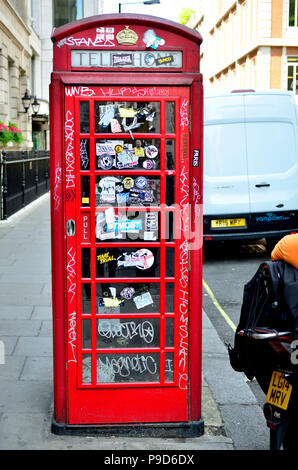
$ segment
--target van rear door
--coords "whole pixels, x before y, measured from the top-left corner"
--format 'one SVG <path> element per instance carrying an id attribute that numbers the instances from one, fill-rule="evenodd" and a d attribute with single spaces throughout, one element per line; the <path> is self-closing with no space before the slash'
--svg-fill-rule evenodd
<path id="1" fill-rule="evenodd" d="M 297 162 L 298 154 L 297 149 L 296 110 L 292 96 L 286 93 L 282 94 L 266 93 L 262 95 L 252 93 L 244 96 L 245 108 L 248 178 L 251 213 L 264 213 L 265 220 L 267 215 L 277 211 L 287 211 L 297 209 L 298 195 L 298 169 Z"/>
<path id="2" fill-rule="evenodd" d="M 244 95 L 232 94 L 228 96 L 205 97 L 204 138 L 204 154 L 208 157 L 204 159 L 204 215 L 208 215 L 221 216 L 225 214 L 246 214 L 250 212 L 247 170 L 246 143 L 244 116 Z"/>

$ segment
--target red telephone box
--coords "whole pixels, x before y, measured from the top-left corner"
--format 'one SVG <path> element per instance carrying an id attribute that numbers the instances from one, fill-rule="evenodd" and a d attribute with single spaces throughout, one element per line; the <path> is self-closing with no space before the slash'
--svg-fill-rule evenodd
<path id="1" fill-rule="evenodd" d="M 202 76 L 199 71 L 199 48 L 202 38 L 197 32 L 173 22 L 150 16 L 123 14 L 90 17 L 53 30 L 54 56 L 52 79 L 50 87 L 52 260 L 54 357 L 54 405 L 53 432 L 60 433 L 82 431 L 135 433 L 137 428 L 141 434 L 175 436 L 201 435 L 204 430 L 201 415 L 202 210 L 202 140 L 203 106 Z"/>

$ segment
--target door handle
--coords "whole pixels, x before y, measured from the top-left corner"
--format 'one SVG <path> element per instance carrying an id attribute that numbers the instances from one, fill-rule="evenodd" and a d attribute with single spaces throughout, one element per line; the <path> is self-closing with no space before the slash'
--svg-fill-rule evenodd
<path id="1" fill-rule="evenodd" d="M 67 236 L 74 236 L 75 234 L 75 221 L 73 219 L 69 219 L 66 223 L 66 232 Z"/>
<path id="2" fill-rule="evenodd" d="M 262 183 L 254 185 L 258 188 L 263 187 L 270 187 L 270 184 L 268 183 Z"/>

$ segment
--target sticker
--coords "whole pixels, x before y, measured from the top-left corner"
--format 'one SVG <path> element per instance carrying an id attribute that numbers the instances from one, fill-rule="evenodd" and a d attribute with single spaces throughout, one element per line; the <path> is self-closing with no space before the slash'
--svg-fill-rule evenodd
<path id="1" fill-rule="evenodd" d="M 114 163 L 114 157 L 111 155 L 107 154 L 103 154 L 98 157 L 97 164 L 98 167 L 104 170 L 109 170 L 113 167 Z"/>
<path id="2" fill-rule="evenodd" d="M 108 105 L 107 104 L 106 109 L 103 113 L 100 113 L 100 119 L 98 123 L 99 125 L 105 128 L 111 123 L 111 121 L 114 117 L 114 106 L 112 105 Z"/>
<path id="3" fill-rule="evenodd" d="M 118 307 L 125 301 L 120 299 L 114 298 L 103 298 L 103 303 L 105 307 Z"/>
<path id="4" fill-rule="evenodd" d="M 140 309 L 153 304 L 153 300 L 151 296 L 150 292 L 147 292 L 143 294 L 138 296 L 133 299 L 138 310 L 139 309 Z"/>
<path id="5" fill-rule="evenodd" d="M 125 26 L 125 29 L 121 30 L 116 36 L 116 39 L 119 45 L 134 45 L 136 44 L 138 40 L 138 36 L 134 31 L 129 28 L 129 26 Z"/>
<path id="6" fill-rule="evenodd" d="M 123 146 L 119 144 L 117 144 L 114 149 L 117 154 L 122 153 L 123 151 Z"/>
<path id="7" fill-rule="evenodd" d="M 89 197 L 82 197 L 82 204 L 89 204 Z"/>
<path id="8" fill-rule="evenodd" d="M 170 63 L 174 62 L 174 57 L 172 55 L 168 55 L 170 56 L 162 57 L 155 59 L 156 66 L 157 65 L 161 65 Z"/>
<path id="9" fill-rule="evenodd" d="M 153 190 L 150 190 L 146 191 L 142 193 L 142 197 L 141 197 L 144 201 L 145 202 L 150 202 L 150 203 L 154 202 L 154 195 Z"/>
<path id="10" fill-rule="evenodd" d="M 117 157 L 117 168 L 119 168 L 119 169 L 132 167 L 138 165 L 138 160 L 133 151 L 125 150 L 124 151 L 118 154 Z"/>
<path id="11" fill-rule="evenodd" d="M 143 165 L 143 168 L 146 169 L 151 170 L 154 166 L 154 162 L 150 160 L 145 160 L 142 165 Z"/>
<path id="12" fill-rule="evenodd" d="M 106 154 L 114 156 L 115 154 L 114 143 L 112 142 L 106 142 L 104 143 L 96 143 L 96 156 L 106 155 Z"/>
<path id="13" fill-rule="evenodd" d="M 147 53 L 145 57 L 144 61 L 145 59 L 145 64 L 148 66 L 153 66 L 155 62 L 155 56 L 153 54 L 149 53 L 148 54 Z"/>
<path id="14" fill-rule="evenodd" d="M 103 177 L 105 178 L 101 179 L 98 185 L 101 190 L 100 195 L 99 193 L 101 204 L 102 202 L 109 203 L 114 203 L 116 198 L 115 184 L 120 182 L 120 180 L 114 177 Z"/>
<path id="15" fill-rule="evenodd" d="M 128 203 L 129 199 L 129 193 L 121 193 L 117 194 L 117 203 L 120 204 L 124 204 Z"/>
<path id="16" fill-rule="evenodd" d="M 147 157 L 152 159 L 156 158 L 158 154 L 158 150 L 156 146 L 152 145 L 149 146 L 145 148 L 145 153 Z"/>
<path id="17" fill-rule="evenodd" d="M 145 153 L 144 148 L 140 147 L 135 147 L 134 150 L 135 156 L 136 158 L 140 158 L 145 157 Z"/>
<path id="18" fill-rule="evenodd" d="M 114 261 L 114 257 L 112 254 L 111 256 L 109 252 L 104 253 L 99 255 L 97 255 L 97 261 L 101 262 L 100 263 L 100 264 L 104 264 L 109 262 Z"/>
<path id="19" fill-rule="evenodd" d="M 114 133 L 118 133 L 122 132 L 122 130 L 120 124 L 117 119 L 113 118 L 111 121 L 111 132 Z"/>
<path id="20" fill-rule="evenodd" d="M 143 37 L 143 41 L 148 49 L 150 46 L 151 48 L 156 49 L 161 45 L 163 45 L 165 44 L 165 40 L 158 37 L 157 37 L 155 32 L 153 31 L 155 30 L 150 29 L 145 32 Z"/>
<path id="21" fill-rule="evenodd" d="M 154 261 L 154 256 L 152 252 L 150 250 L 146 249 L 141 249 L 137 251 L 132 253 L 128 253 L 124 252 L 122 256 L 123 256 L 124 260 L 120 260 L 121 256 L 117 259 L 117 267 L 135 267 L 139 269 L 144 270 L 148 269 L 153 265 Z"/>
<path id="22" fill-rule="evenodd" d="M 120 292 L 120 296 L 125 299 L 128 300 L 132 299 L 135 292 L 135 289 L 132 287 L 126 287 Z"/>
<path id="23" fill-rule="evenodd" d="M 126 124 L 126 117 L 124 117 L 121 122 L 121 123 L 123 127 L 126 132 L 131 130 L 136 129 L 142 125 L 142 123 L 138 123 L 137 118 L 138 117 L 134 117 L 133 120 L 133 122 L 129 125 Z"/>
<path id="24" fill-rule="evenodd" d="M 195 149 L 193 151 L 193 167 L 199 167 L 200 151 L 201 150 Z"/>
<path id="25" fill-rule="evenodd" d="M 158 230 L 158 214 L 155 212 L 151 212 L 153 213 L 146 213 L 145 216 L 145 221 L 146 231 L 149 232 L 153 232 Z"/>
<path id="26" fill-rule="evenodd" d="M 112 223 L 107 223 L 107 230 L 110 231 L 114 231 L 133 232 L 137 232 L 141 230 L 142 230 L 142 220 L 125 220 L 121 221 L 115 221 Z"/>
<path id="27" fill-rule="evenodd" d="M 127 178 L 124 178 L 123 183 L 125 189 L 129 189 L 133 187 L 134 186 L 134 182 L 133 178 L 129 177 L 125 177 Z"/>
<path id="28" fill-rule="evenodd" d="M 133 55 L 132 53 L 129 53 L 125 54 L 112 54 L 112 65 L 115 66 L 129 65 L 133 65 Z"/>
<path id="29" fill-rule="evenodd" d="M 135 186 L 139 189 L 143 189 L 147 187 L 148 183 L 147 178 L 143 176 L 140 176 L 136 178 L 135 182 Z"/>

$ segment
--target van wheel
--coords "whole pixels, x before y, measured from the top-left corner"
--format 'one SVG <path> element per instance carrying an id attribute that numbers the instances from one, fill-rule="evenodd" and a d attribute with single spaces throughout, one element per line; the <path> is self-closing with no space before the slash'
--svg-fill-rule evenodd
<path id="1" fill-rule="evenodd" d="M 274 238 L 266 238 L 266 248 L 267 254 L 269 254 L 270 255 L 275 246 L 278 242 L 281 239 L 277 237 L 272 237 Z"/>

